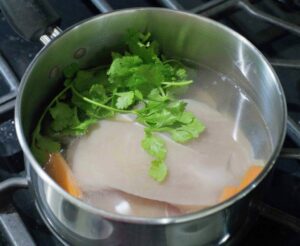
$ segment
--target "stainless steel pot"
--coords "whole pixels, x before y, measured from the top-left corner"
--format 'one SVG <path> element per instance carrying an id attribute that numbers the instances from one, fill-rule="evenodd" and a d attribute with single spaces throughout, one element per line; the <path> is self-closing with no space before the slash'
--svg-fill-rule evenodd
<path id="1" fill-rule="evenodd" d="M 210 19 L 188 13 L 156 8 L 141 8 L 118 11 L 97 16 L 82 22 L 61 33 L 57 28 L 51 35 L 42 36 L 41 40 L 45 43 L 45 47 L 39 52 L 30 65 L 22 79 L 15 109 L 15 120 L 18 137 L 25 155 L 27 177 L 30 188 L 35 195 L 37 208 L 51 230 L 64 241 L 73 245 L 215 245 L 225 243 L 242 227 L 250 213 L 250 204 L 258 185 L 270 171 L 281 149 L 285 135 L 287 118 L 285 98 L 279 81 L 271 66 L 260 52 L 247 40 L 232 30 Z M 234 197 L 220 204 L 195 213 L 169 218 L 148 218 L 128 217 L 111 213 L 94 208 L 73 197 L 67 193 L 50 178 L 36 161 L 29 148 L 31 134 L 43 107 L 60 88 L 63 68 L 73 62 L 78 62 L 83 67 L 88 67 L 99 63 L 99 57 L 103 60 L 108 59 L 111 51 L 122 47 L 122 36 L 129 27 L 142 30 L 148 29 L 158 41 L 166 55 L 185 58 L 209 66 L 222 73 L 234 77 L 254 100 L 271 134 L 272 148 L 270 152 L 264 154 L 267 164 L 263 172 L 247 187 Z M 259 128 L 254 122 L 242 120 L 240 127 L 251 141 L 261 141 L 263 147 L 265 140 L 251 137 L 251 130 Z M 233 98 L 227 101 L 236 107 L 228 109 L 225 105 L 219 109 L 231 115 L 244 112 L 241 100 Z M 36 38 L 43 34 L 46 29 L 41 32 L 33 32 Z M 241 114 L 240 118 L 252 116 Z M 9 8 L 4 7 L 5 11 L 9 13 Z M 216 97 L 216 103 L 220 103 Z"/>

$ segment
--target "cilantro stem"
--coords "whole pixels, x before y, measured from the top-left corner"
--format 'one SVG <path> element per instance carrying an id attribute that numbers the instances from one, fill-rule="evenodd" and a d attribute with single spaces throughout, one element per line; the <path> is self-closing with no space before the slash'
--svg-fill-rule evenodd
<path id="1" fill-rule="evenodd" d="M 38 121 L 37 125 L 33 133 L 32 142 L 32 144 L 34 144 L 36 139 L 36 137 L 39 133 L 40 134 L 41 125 L 44 118 L 51 107 L 56 101 L 58 98 L 62 96 L 65 92 L 71 88 L 71 85 L 65 87 L 59 94 L 55 96 L 47 106 L 43 112 L 41 116 Z"/>
<path id="2" fill-rule="evenodd" d="M 48 105 L 42 115 L 40 119 L 41 122 L 42 120 L 43 119 L 50 108 L 56 101 L 58 98 L 62 96 L 65 92 L 71 88 L 71 85 L 70 85 L 66 87 L 55 97 L 53 99 Z"/>
<path id="3" fill-rule="evenodd" d="M 182 62 L 178 61 L 180 60 L 172 59 L 166 59 L 168 60 L 164 60 L 163 63 L 163 64 L 172 63 L 170 62 L 178 63 L 176 64 L 182 65 Z"/>
<path id="4" fill-rule="evenodd" d="M 171 127 L 166 127 L 156 128 L 152 127 L 151 129 L 150 127 L 150 132 L 169 132 L 171 129 Z"/>
<path id="5" fill-rule="evenodd" d="M 166 96 L 166 95 L 162 87 L 160 87 L 158 88 L 160 92 L 162 95 L 162 96 Z"/>
<path id="6" fill-rule="evenodd" d="M 72 91 L 79 97 L 83 100 L 87 102 L 96 106 L 101 107 L 108 110 L 122 113 L 130 113 L 137 114 L 137 111 L 133 110 L 123 110 L 115 108 L 109 106 L 95 101 L 89 98 L 84 96 L 80 93 L 72 86 Z"/>
<path id="7" fill-rule="evenodd" d="M 193 83 L 193 81 L 191 80 L 187 80 L 189 81 L 174 82 L 162 82 L 162 84 L 168 86 L 166 87 L 175 86 L 183 86 L 188 85 Z"/>

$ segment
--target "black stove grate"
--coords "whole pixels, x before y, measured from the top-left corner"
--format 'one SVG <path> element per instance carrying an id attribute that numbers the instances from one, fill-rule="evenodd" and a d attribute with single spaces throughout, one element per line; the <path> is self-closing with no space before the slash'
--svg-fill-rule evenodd
<path id="1" fill-rule="evenodd" d="M 64 29 L 86 18 L 115 9 L 150 6 L 157 7 L 165 7 L 177 10 L 183 10 L 213 18 L 234 29 L 246 37 L 260 49 L 273 65 L 282 83 L 287 99 L 289 113 L 288 130 L 288 135 L 285 142 L 283 156 L 297 156 L 300 160 L 300 129 L 299 125 L 300 119 L 300 14 L 299 0 L 199 0 L 129 0 L 125 1 L 109 0 L 92 0 L 88 1 L 80 0 L 48 0 L 62 17 L 61 27 Z M 300 245 L 300 163 L 296 160 L 289 160 L 281 158 L 276 163 L 271 181 L 271 188 L 262 202 L 257 205 L 260 216 L 253 229 L 242 234 L 238 245 Z M 0 13 L 0 181 L 12 176 L 18 177 L 24 170 L 23 158 L 21 150 L 16 138 L 13 126 L 13 109 L 19 81 L 30 62 L 42 46 L 40 44 L 27 42 L 18 37 L 11 29 Z M 17 190 L 7 199 L 0 198 L 0 245 L 62 245 L 47 228 L 37 211 L 31 193 L 26 190 Z"/>

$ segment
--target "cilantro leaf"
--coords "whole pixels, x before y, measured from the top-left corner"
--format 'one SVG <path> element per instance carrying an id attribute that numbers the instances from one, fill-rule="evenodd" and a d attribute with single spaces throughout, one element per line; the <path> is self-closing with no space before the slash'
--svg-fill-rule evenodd
<path id="1" fill-rule="evenodd" d="M 187 77 L 187 73 L 185 69 L 183 68 L 179 68 L 176 72 L 176 76 L 181 80 L 183 80 Z"/>
<path id="2" fill-rule="evenodd" d="M 150 133 L 147 133 L 145 137 L 142 141 L 142 146 L 147 153 L 148 153 L 154 157 L 161 160 L 165 159 L 167 151 L 165 145 L 164 141 L 160 138 L 156 136 L 152 136 L 154 135 Z"/>
<path id="3" fill-rule="evenodd" d="M 98 121 L 98 119 L 96 118 L 89 118 L 81 122 L 69 129 L 63 132 L 67 135 L 76 136 L 83 135 L 87 133 L 90 126 Z"/>
<path id="4" fill-rule="evenodd" d="M 152 89 L 148 95 L 148 99 L 152 100 L 153 101 L 163 102 L 168 100 L 170 99 L 168 95 L 164 94 L 162 94 L 159 88 L 154 88 L 156 89 Z"/>
<path id="5" fill-rule="evenodd" d="M 47 151 L 49 153 L 61 151 L 60 150 L 61 147 L 59 143 L 55 141 L 48 137 L 43 136 L 39 134 L 36 137 L 36 146 L 43 150 Z"/>
<path id="6" fill-rule="evenodd" d="M 155 128 L 159 128 L 167 126 L 169 126 L 175 123 L 177 119 L 177 117 L 171 113 L 168 109 L 165 108 L 160 111 L 158 111 L 147 116 L 145 116 L 144 115 L 143 120 L 146 124 Z"/>
<path id="7" fill-rule="evenodd" d="M 64 81 L 64 86 L 67 87 L 71 85 L 73 81 L 72 79 L 68 78 Z"/>
<path id="8" fill-rule="evenodd" d="M 191 123 L 194 119 L 195 117 L 193 113 L 184 111 L 178 119 L 178 121 L 184 124 L 186 124 Z"/>
<path id="9" fill-rule="evenodd" d="M 171 112 L 178 117 L 180 117 L 184 111 L 186 107 L 187 103 L 182 101 L 174 101 L 168 104 L 168 108 L 170 111 Z"/>
<path id="10" fill-rule="evenodd" d="M 134 69 L 132 74 L 131 75 L 127 80 L 126 85 L 131 88 L 133 88 L 133 87 L 145 92 L 145 93 L 149 93 L 153 88 L 160 86 L 163 81 L 164 81 L 164 77 L 162 73 L 162 68 L 160 64 L 158 63 L 154 63 L 156 64 L 144 64 L 139 66 Z"/>
<path id="11" fill-rule="evenodd" d="M 49 158 L 49 154 L 45 151 L 37 147 L 36 144 L 34 144 L 31 146 L 31 150 L 38 163 L 43 164 L 45 164 L 46 163 L 48 158 Z"/>
<path id="12" fill-rule="evenodd" d="M 139 110 L 140 114 L 138 118 L 139 121 L 157 130 L 158 128 L 171 127 L 177 122 L 180 122 L 180 119 L 182 114 L 185 109 L 186 103 L 181 101 L 175 101 L 170 103 L 150 101 L 145 109 Z"/>
<path id="13" fill-rule="evenodd" d="M 143 101 L 144 98 L 142 92 L 141 94 L 140 90 L 136 89 L 134 92 L 135 98 L 141 101 Z"/>
<path id="14" fill-rule="evenodd" d="M 89 90 L 89 94 L 91 98 L 99 102 L 106 103 L 109 99 L 107 95 L 106 96 L 106 91 L 103 85 L 101 84 L 93 84 Z"/>
<path id="15" fill-rule="evenodd" d="M 69 127 L 69 126 L 76 125 L 80 122 L 79 121 L 77 115 L 77 107 L 71 108 L 70 105 L 62 102 L 57 102 L 56 105 L 50 108 L 49 111 L 53 119 L 51 123 L 51 128 L 55 131 L 60 131 Z"/>
<path id="16" fill-rule="evenodd" d="M 46 163 L 49 156 L 49 153 L 57 152 L 60 151 L 61 147 L 59 143 L 55 141 L 48 137 L 43 136 L 39 133 L 40 127 L 38 126 L 35 130 L 33 134 L 33 143 L 31 147 L 31 149 L 34 155 L 38 162 L 44 164 Z"/>
<path id="17" fill-rule="evenodd" d="M 149 32 L 145 34 L 139 32 L 134 30 L 128 30 L 127 34 L 125 37 L 125 41 L 128 46 L 130 53 L 134 54 L 138 56 L 146 63 L 150 63 L 158 59 L 158 43 L 155 41 L 150 42 L 150 39 L 151 35 Z"/>
<path id="18" fill-rule="evenodd" d="M 124 56 L 121 58 L 117 58 L 113 60 L 112 64 L 107 72 L 109 81 L 117 88 L 129 89 L 134 91 L 135 90 L 139 90 L 143 95 L 147 95 L 152 89 L 160 85 L 165 79 L 162 71 L 163 67 L 161 63 L 148 64 L 144 64 L 140 57 L 134 55 L 132 56 Z"/>
<path id="19" fill-rule="evenodd" d="M 130 92 L 126 92 L 116 93 L 116 94 L 118 97 L 116 104 L 116 107 L 119 109 L 125 109 L 129 107 L 129 106 L 133 104 L 134 100 L 134 97 L 135 95 L 133 91 L 128 91 Z"/>
<path id="20" fill-rule="evenodd" d="M 173 140 L 180 143 L 184 143 L 192 139 L 194 139 L 198 137 L 200 133 L 202 133 L 205 129 L 205 128 L 204 124 L 199 121 L 198 119 L 194 118 L 191 122 L 187 124 L 175 129 L 171 131 L 172 135 L 171 135 Z"/>
<path id="21" fill-rule="evenodd" d="M 153 160 L 149 169 L 149 176 L 150 176 L 155 180 L 159 182 L 160 182 L 164 181 L 167 175 L 168 171 L 167 167 L 164 162 L 164 161 L 166 157 L 167 151 L 164 140 L 158 136 L 154 136 L 149 128 L 145 128 L 145 134 L 146 134 L 143 140 L 142 141 L 142 146 L 147 153 L 156 158 Z"/>
<path id="22" fill-rule="evenodd" d="M 64 68 L 63 72 L 65 77 L 69 79 L 74 77 L 77 72 L 78 70 L 79 72 L 79 65 L 77 63 L 73 63 L 68 66 Z"/>
<path id="23" fill-rule="evenodd" d="M 201 132 L 202 133 L 205 129 L 205 125 L 195 117 L 192 122 L 183 126 L 183 129 L 187 130 L 191 133 L 194 138 L 197 138 Z"/>
<path id="24" fill-rule="evenodd" d="M 78 109 L 79 114 L 83 115 L 82 118 L 88 118 L 100 120 L 100 119 L 111 118 L 114 114 L 114 112 L 98 107 L 83 100 L 78 95 L 74 94 L 73 93 L 71 101 Z M 89 93 L 84 93 L 84 95 L 87 94 Z M 94 101 L 96 101 L 95 98 Z"/>
<path id="25" fill-rule="evenodd" d="M 163 182 L 166 178 L 168 174 L 168 170 L 166 164 L 161 160 L 156 160 L 152 161 L 152 162 L 148 172 L 150 177 L 151 177 L 158 182 Z"/>
<path id="26" fill-rule="evenodd" d="M 177 142 L 182 143 L 184 143 L 192 139 L 193 137 L 191 133 L 190 132 L 179 128 L 180 129 L 173 129 L 175 130 L 171 131 L 172 135 L 172 139 Z"/>
<path id="27" fill-rule="evenodd" d="M 142 61 L 140 57 L 136 56 L 122 56 L 124 57 L 116 58 L 114 59 L 108 71 L 107 70 L 107 74 L 109 77 L 109 81 L 112 83 L 122 84 L 126 84 L 122 81 L 133 74 L 138 66 L 142 65 Z"/>
<path id="28" fill-rule="evenodd" d="M 112 52 L 111 55 L 113 59 L 113 60 L 117 58 L 121 58 L 122 56 L 120 53 L 116 52 Z"/>
<path id="29" fill-rule="evenodd" d="M 73 81 L 74 87 L 80 92 L 86 91 L 90 89 L 92 85 L 98 83 L 102 82 L 103 78 L 101 75 L 102 68 L 101 70 L 100 68 L 100 74 L 98 74 L 96 70 L 90 69 L 92 70 L 79 70 L 76 75 L 75 79 Z"/>

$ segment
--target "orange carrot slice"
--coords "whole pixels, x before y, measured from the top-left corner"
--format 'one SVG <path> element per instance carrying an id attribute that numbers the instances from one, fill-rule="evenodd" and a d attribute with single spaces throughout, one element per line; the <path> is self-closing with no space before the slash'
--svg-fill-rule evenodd
<path id="1" fill-rule="evenodd" d="M 239 186 L 239 190 L 241 190 L 245 188 L 247 186 L 260 174 L 263 169 L 263 167 L 256 165 L 254 165 L 250 167 L 243 178 L 242 181 Z"/>
<path id="2" fill-rule="evenodd" d="M 70 168 L 67 164 L 65 160 L 60 153 L 52 153 L 48 162 L 45 166 L 45 170 L 60 186 L 70 194 L 75 197 L 80 198 L 82 195 L 82 193 Z"/>
<path id="3" fill-rule="evenodd" d="M 239 189 L 238 191 L 238 187 L 232 186 L 228 186 L 226 187 L 225 187 L 219 199 L 219 202 L 222 202 L 230 198 L 236 194 L 237 192 L 238 194 Z"/>
<path id="4" fill-rule="evenodd" d="M 240 191 L 250 184 L 260 173 L 263 169 L 263 167 L 256 165 L 252 165 L 247 171 L 238 187 L 234 186 L 229 186 L 225 187 L 219 199 L 219 202 L 222 202 L 230 198 L 235 195 Z"/>

